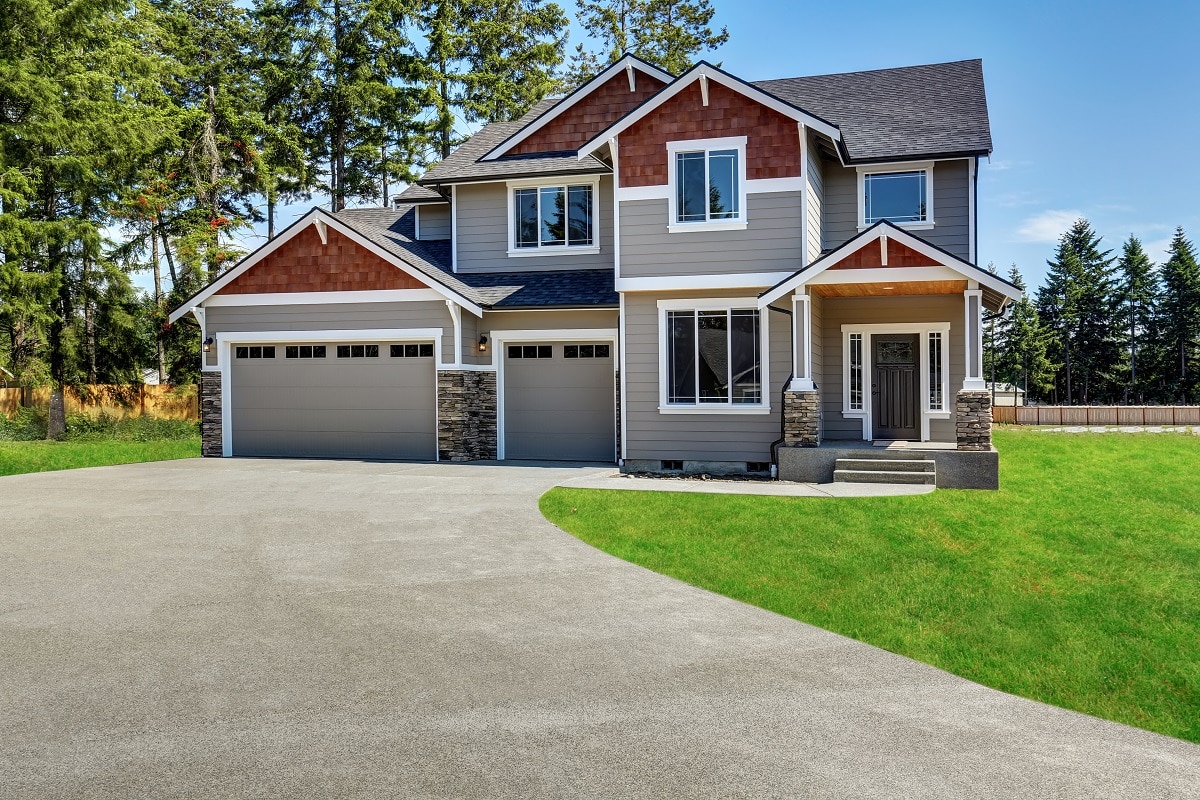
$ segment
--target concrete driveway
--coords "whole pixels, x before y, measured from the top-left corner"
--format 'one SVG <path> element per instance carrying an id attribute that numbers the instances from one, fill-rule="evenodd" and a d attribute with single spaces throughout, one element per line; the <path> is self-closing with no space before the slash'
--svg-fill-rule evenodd
<path id="1" fill-rule="evenodd" d="M 1200 781 L 1200 747 L 1004 695 L 898 656 L 661 577 L 593 550 L 541 519 L 537 496 L 555 483 L 596 473 L 588 469 L 240 460 L 195 460 L 0 478 L 0 797 L 112 798 L 891 797 L 1195 797 Z"/>

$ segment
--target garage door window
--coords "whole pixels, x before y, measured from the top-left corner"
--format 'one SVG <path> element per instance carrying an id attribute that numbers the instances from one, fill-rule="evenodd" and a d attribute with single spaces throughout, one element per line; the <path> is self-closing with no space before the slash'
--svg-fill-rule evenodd
<path id="1" fill-rule="evenodd" d="M 511 359 L 549 359 L 553 357 L 553 348 L 549 345 L 513 345 L 508 347 L 508 357 Z"/>
<path id="2" fill-rule="evenodd" d="M 322 358 L 326 358 L 326 346 L 322 345 L 290 345 L 285 347 L 285 357 L 289 359 L 301 359 Z"/>
<path id="3" fill-rule="evenodd" d="M 379 347 L 376 343 L 367 345 L 358 344 L 354 345 L 337 345 L 337 358 L 375 358 L 379 357 Z"/>
<path id="4" fill-rule="evenodd" d="M 239 346 L 235 348 L 235 357 L 239 359 L 258 359 L 267 358 L 271 359 L 275 358 L 275 352 L 276 348 L 273 346 Z"/>
<path id="5" fill-rule="evenodd" d="M 569 359 L 575 359 L 606 358 L 610 357 L 610 345 L 606 344 L 589 345 L 568 345 L 564 346 L 564 358 Z"/>
<path id="6" fill-rule="evenodd" d="M 429 358 L 433 356 L 433 344 L 392 344 L 390 347 L 390 356 L 394 358 Z"/>

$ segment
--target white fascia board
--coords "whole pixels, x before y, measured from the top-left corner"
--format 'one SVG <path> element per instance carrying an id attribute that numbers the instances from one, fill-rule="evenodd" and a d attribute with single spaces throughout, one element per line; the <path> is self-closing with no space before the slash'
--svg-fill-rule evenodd
<path id="1" fill-rule="evenodd" d="M 774 285 L 794 274 L 787 272 L 770 272 L 768 273 L 725 273 L 710 275 L 695 275 L 636 277 L 624 277 L 615 279 L 615 289 L 619 292 L 662 291 L 689 291 L 693 290 L 754 288 Z"/>
<path id="2" fill-rule="evenodd" d="M 894 239 L 927 257 L 937 265 L 947 268 L 957 276 L 976 281 L 1009 298 L 1018 299 L 1022 296 L 1021 292 L 992 274 L 953 255 L 936 248 L 919 238 L 894 225 L 881 221 L 867 230 L 875 232 L 855 237 L 777 285 L 759 298 L 759 308 L 763 307 L 803 285 L 808 284 L 846 256 L 876 242 L 884 236 Z M 860 280 L 826 280 L 824 282 L 879 282 L 865 279 L 866 270 L 846 270 Z M 901 280 L 899 268 L 889 268 L 891 276 L 882 280 Z M 875 274 L 879 270 L 869 270 Z"/>
<path id="3" fill-rule="evenodd" d="M 206 301 L 310 225 L 319 222 L 328 228 L 332 228 L 387 262 L 426 285 L 441 296 L 457 303 L 482 318 L 482 308 L 455 292 L 433 280 L 427 275 L 411 266 L 340 221 L 333 215 L 319 208 L 313 208 L 286 231 L 247 256 L 236 265 L 172 312 L 168 320 L 172 323 Z"/>
<path id="4" fill-rule="evenodd" d="M 647 116 L 664 103 L 674 97 L 702 77 L 736 91 L 742 95 L 828 136 L 836 142 L 841 140 L 840 130 L 828 123 L 794 107 L 763 91 L 702 61 L 631 113 L 623 117 L 607 129 L 602 131 L 580 148 L 577 155 L 580 161 L 590 155 L 611 138 L 617 136 Z"/>
<path id="5" fill-rule="evenodd" d="M 492 161 L 502 156 L 518 144 L 542 128 L 580 101 L 591 95 L 592 91 L 628 68 L 636 69 L 654 77 L 667 84 L 673 80 L 673 76 L 630 55 L 626 55 L 561 100 L 544 114 L 502 142 L 482 157 L 479 161 Z"/>

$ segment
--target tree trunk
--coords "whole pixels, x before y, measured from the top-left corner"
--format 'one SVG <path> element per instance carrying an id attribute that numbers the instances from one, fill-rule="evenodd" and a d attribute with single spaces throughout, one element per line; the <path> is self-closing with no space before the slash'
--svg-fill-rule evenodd
<path id="1" fill-rule="evenodd" d="M 268 189 L 267 196 L 267 213 L 268 239 L 272 240 L 275 235 L 276 197 L 276 192 L 273 185 Z"/>
<path id="2" fill-rule="evenodd" d="M 151 253 L 154 284 L 154 299 L 156 311 L 162 311 L 163 297 L 159 256 L 159 241 L 152 228 L 151 239 Z M 166 365 L 165 350 L 161 325 L 156 324 L 155 332 L 158 379 L 160 384 L 166 383 Z"/>
<path id="3" fill-rule="evenodd" d="M 173 290 L 178 287 L 178 278 L 165 229 L 159 227 L 159 235 L 161 239 L 164 254 L 167 262 Z"/>
<path id="4" fill-rule="evenodd" d="M 219 250 L 220 226 L 214 223 L 221 217 L 220 208 L 220 194 L 219 185 L 221 174 L 220 150 L 217 146 L 216 121 L 216 108 L 215 87 L 211 85 L 206 88 L 208 99 L 207 106 L 208 114 L 205 122 L 204 147 L 209 161 L 208 192 L 209 218 L 213 224 L 212 231 L 211 251 L 208 255 L 208 277 L 210 281 L 215 279 L 218 275 L 220 260 L 218 256 Z"/>
<path id="5" fill-rule="evenodd" d="M 342 79 L 342 52 L 340 48 L 342 23 L 340 0 L 334 0 L 333 23 L 334 99 L 331 120 L 333 128 L 333 149 L 331 163 L 331 209 L 335 214 L 345 208 L 344 185 L 345 155 L 345 130 L 347 122 L 344 106 Z"/>

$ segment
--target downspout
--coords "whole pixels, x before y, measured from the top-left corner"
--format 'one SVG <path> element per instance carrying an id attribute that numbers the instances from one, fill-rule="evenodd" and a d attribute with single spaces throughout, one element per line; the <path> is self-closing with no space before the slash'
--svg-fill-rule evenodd
<path id="1" fill-rule="evenodd" d="M 780 399 L 780 437 L 770 444 L 770 473 L 773 480 L 778 477 L 778 448 L 786 438 L 784 428 L 785 424 L 784 409 L 784 404 L 786 393 L 794 378 L 794 373 L 791 373 L 783 384 Z M 792 319 L 792 311 L 768 305 L 767 309 L 787 316 Z M 789 336 L 790 347 L 789 356 L 789 363 L 794 363 L 794 336 Z"/>

